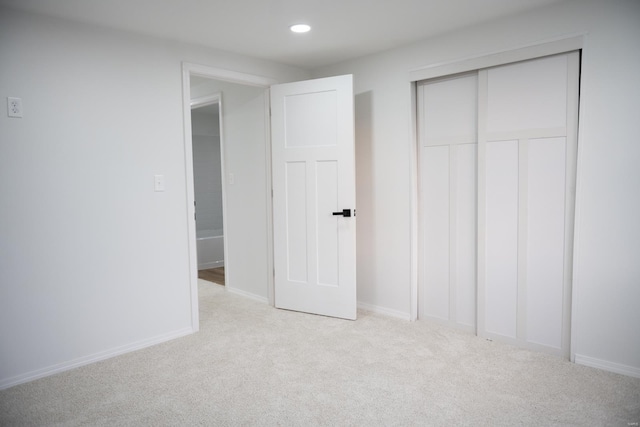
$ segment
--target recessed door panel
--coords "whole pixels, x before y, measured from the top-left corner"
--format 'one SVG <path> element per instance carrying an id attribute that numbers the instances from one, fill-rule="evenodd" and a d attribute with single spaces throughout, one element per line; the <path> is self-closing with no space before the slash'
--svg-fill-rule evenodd
<path id="1" fill-rule="evenodd" d="M 423 116 L 424 120 L 423 145 L 440 145 L 443 140 L 459 143 L 472 143 L 476 141 L 477 135 L 477 75 L 473 74 L 439 80 L 423 86 Z"/>
<path id="2" fill-rule="evenodd" d="M 565 206 L 566 138 L 546 138 L 529 141 L 528 152 L 528 187 L 527 273 L 526 283 L 527 305 L 526 333 L 528 341 L 560 349 L 562 333 L 563 293 L 564 267 Z"/>
<path id="3" fill-rule="evenodd" d="M 455 253 L 456 305 L 457 323 L 475 328 L 476 322 L 476 292 L 477 222 L 477 175 L 476 171 L 477 157 L 477 144 L 462 144 L 454 147 L 456 159 L 455 224 Z"/>
<path id="4" fill-rule="evenodd" d="M 285 125 L 286 133 L 286 147 L 336 146 L 337 126 L 336 120 L 337 100 L 336 90 L 326 91 L 305 93 L 301 94 L 289 94 L 284 100 L 284 104 L 286 120 Z"/>
<path id="5" fill-rule="evenodd" d="M 487 97 L 487 132 L 493 132 L 520 131 L 530 129 L 564 128 L 566 124 L 567 104 L 567 55 L 560 55 L 535 60 L 522 62 L 493 68 L 488 70 Z"/>
<path id="6" fill-rule="evenodd" d="M 486 143 L 486 249 L 485 316 L 485 328 L 489 332 L 515 339 L 517 328 L 518 248 L 518 141 L 502 141 Z"/>
<path id="7" fill-rule="evenodd" d="M 316 167 L 317 221 L 317 227 L 315 231 L 317 244 L 317 282 L 321 285 L 339 286 L 339 258 L 340 254 L 339 237 L 339 222 L 332 213 L 339 210 L 338 195 L 338 165 L 336 161 L 322 161 L 316 163 Z"/>
<path id="8" fill-rule="evenodd" d="M 425 147 L 421 168 L 423 172 L 422 189 L 424 223 L 423 227 L 424 255 L 423 262 L 424 274 L 423 272 L 424 282 L 422 297 L 423 316 L 434 317 L 449 320 L 449 295 L 450 291 L 449 276 L 449 237 L 450 227 L 449 220 L 450 216 L 449 183 L 449 146 Z"/>
<path id="9" fill-rule="evenodd" d="M 308 272 L 307 271 L 307 220 L 306 162 L 287 162 L 286 167 L 286 237 L 287 269 L 288 279 L 293 282 L 307 283 Z"/>

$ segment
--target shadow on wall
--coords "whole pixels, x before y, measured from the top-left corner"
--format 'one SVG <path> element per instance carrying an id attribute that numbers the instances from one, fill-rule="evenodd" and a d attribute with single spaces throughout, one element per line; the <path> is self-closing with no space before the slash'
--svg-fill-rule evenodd
<path id="1" fill-rule="evenodd" d="M 376 250 L 374 228 L 375 220 L 373 216 L 374 210 L 374 181 L 372 137 L 373 133 L 372 127 L 373 119 L 373 95 L 371 91 L 355 94 L 355 139 L 356 185 L 357 227 L 357 292 L 359 297 L 364 296 L 366 301 L 376 297 L 370 294 L 371 290 L 363 288 L 364 284 L 372 282 L 370 277 L 374 272 L 369 264 L 367 266 L 366 260 L 376 259 Z"/>

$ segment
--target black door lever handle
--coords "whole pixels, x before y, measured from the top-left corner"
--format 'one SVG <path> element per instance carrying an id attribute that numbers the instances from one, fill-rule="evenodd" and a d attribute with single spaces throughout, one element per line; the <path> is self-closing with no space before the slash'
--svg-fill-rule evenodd
<path id="1" fill-rule="evenodd" d="M 343 209 L 342 211 L 338 212 L 333 212 L 332 215 L 337 216 L 351 217 L 351 209 Z"/>

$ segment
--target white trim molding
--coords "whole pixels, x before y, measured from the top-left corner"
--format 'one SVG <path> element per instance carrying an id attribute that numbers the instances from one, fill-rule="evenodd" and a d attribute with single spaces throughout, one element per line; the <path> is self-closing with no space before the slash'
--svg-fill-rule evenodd
<path id="1" fill-rule="evenodd" d="M 357 308 L 363 310 L 375 313 L 408 321 L 410 321 L 410 313 L 407 313 L 375 305 L 373 305 L 361 302 L 357 302 Z"/>
<path id="2" fill-rule="evenodd" d="M 226 287 L 224 288 L 228 291 L 227 292 L 241 296 L 255 301 L 267 304 L 269 304 L 269 299 L 249 292 L 233 288 Z"/>
<path id="3" fill-rule="evenodd" d="M 604 370 L 636 378 L 640 378 L 640 368 L 635 367 L 599 359 L 587 356 L 576 354 L 575 357 L 575 363 L 581 365 Z"/>
<path id="4" fill-rule="evenodd" d="M 419 210 L 418 165 L 418 140 L 419 136 L 417 130 L 418 117 L 417 116 L 417 82 L 410 82 L 410 86 L 411 100 L 410 105 L 411 111 L 409 112 L 411 119 L 410 126 L 411 144 L 409 152 L 411 153 L 410 162 L 411 189 L 410 212 L 411 241 L 410 252 L 410 279 L 409 320 L 414 321 L 418 320 L 418 290 L 419 246 L 417 234 L 419 228 L 418 224 Z"/>
<path id="5" fill-rule="evenodd" d="M 267 77 L 234 71 L 221 68 L 211 67 L 193 63 L 183 62 L 183 70 L 188 69 L 191 75 L 194 75 L 243 85 L 247 85 L 266 88 L 278 82 L 274 79 Z"/>
<path id="6" fill-rule="evenodd" d="M 154 345 L 173 340 L 197 332 L 190 328 L 185 328 L 176 331 L 111 349 L 50 366 L 23 374 L 0 381 L 0 390 L 1 390 L 49 376 L 104 360 L 127 353 L 153 346 Z"/>
<path id="7" fill-rule="evenodd" d="M 579 34 L 535 43 L 513 48 L 460 59 L 450 62 L 433 64 L 415 69 L 409 71 L 409 80 L 412 82 L 450 75 L 487 68 L 546 56 L 578 50 L 583 48 L 585 36 L 584 34 Z"/>

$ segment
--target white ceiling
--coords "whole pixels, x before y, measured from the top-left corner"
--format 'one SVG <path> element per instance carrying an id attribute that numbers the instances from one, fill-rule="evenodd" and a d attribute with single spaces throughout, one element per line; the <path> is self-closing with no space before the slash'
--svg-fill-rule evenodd
<path id="1" fill-rule="evenodd" d="M 310 69 L 332 64 L 348 59 L 386 50 L 471 25 L 565 0 L 0 0 L 0 4 L 17 8 L 159 37 L 197 44 Z M 305 34 L 292 34 L 287 27 L 295 23 L 308 23 L 313 27 L 312 32 Z"/>

